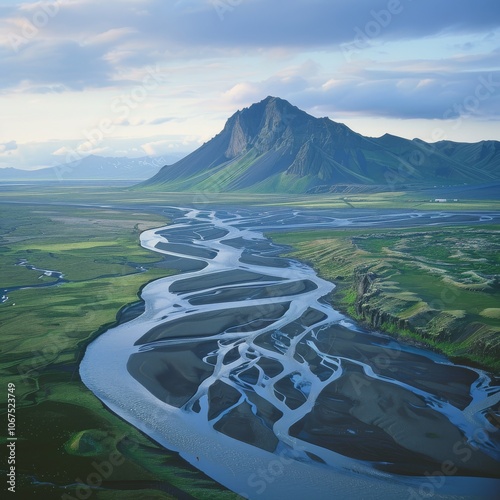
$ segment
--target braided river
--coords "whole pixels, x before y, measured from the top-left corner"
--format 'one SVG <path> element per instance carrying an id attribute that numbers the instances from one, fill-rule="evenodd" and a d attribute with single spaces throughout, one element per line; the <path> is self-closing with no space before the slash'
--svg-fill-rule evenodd
<path id="1" fill-rule="evenodd" d="M 82 380 L 112 411 L 231 490 L 247 498 L 385 498 L 496 498 L 500 488 L 500 387 L 493 377 L 482 370 L 451 363 L 446 357 L 366 329 L 332 308 L 327 297 L 335 285 L 320 278 L 309 265 L 281 256 L 285 249 L 269 241 L 263 233 L 301 228 L 370 227 L 401 228 L 459 222 L 476 223 L 498 223 L 500 214 L 391 212 L 375 215 L 358 211 L 351 217 L 327 211 L 312 212 L 291 210 L 264 211 L 240 209 L 206 210 L 166 207 L 173 224 L 141 233 L 141 246 L 159 253 L 181 273 L 151 282 L 140 292 L 146 308 L 140 316 L 105 332 L 89 345 L 80 367 Z"/>

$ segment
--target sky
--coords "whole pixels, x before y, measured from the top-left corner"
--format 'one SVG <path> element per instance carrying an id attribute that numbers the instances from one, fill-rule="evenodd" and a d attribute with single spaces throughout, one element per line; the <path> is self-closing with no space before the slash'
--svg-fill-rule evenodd
<path id="1" fill-rule="evenodd" d="M 215 136 L 233 113 L 270 95 L 280 97 L 317 117 L 327 116 L 366 136 L 378 137 L 386 133 L 429 141 L 448 140 L 470 142 L 500 139 L 500 2 L 496 0 L 85 0 L 52 0 L 30 1 L 1 0 L 0 7 L 0 167 L 35 169 L 77 160 L 89 154 L 137 157 L 149 155 L 160 157 L 167 163 L 176 156 L 187 154 Z"/>

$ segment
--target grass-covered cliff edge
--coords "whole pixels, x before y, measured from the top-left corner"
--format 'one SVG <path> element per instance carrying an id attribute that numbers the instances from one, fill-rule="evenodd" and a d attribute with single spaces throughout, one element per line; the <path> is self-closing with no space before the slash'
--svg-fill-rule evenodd
<path id="1" fill-rule="evenodd" d="M 411 229 L 348 229 L 301 231 L 285 234 L 270 234 L 275 243 L 292 245 L 291 255 L 312 265 L 322 277 L 333 282 L 337 285 L 332 297 L 335 308 L 377 329 L 399 337 L 423 344 L 444 353 L 456 361 L 479 365 L 496 373 L 500 372 L 500 229 L 496 226 L 473 226 L 462 225 L 446 227 L 441 226 Z"/>

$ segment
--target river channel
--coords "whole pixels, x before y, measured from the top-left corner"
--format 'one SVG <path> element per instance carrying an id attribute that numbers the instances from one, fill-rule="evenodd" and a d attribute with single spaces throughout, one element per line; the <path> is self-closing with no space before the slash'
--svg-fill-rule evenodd
<path id="1" fill-rule="evenodd" d="M 230 489 L 248 498 L 385 498 L 495 498 L 500 486 L 500 434 L 498 422 L 500 388 L 485 371 L 453 364 L 442 355 L 398 342 L 390 337 L 366 330 L 332 308 L 326 297 L 335 285 L 320 278 L 310 266 L 278 255 L 284 251 L 264 237 L 264 232 L 317 227 L 403 227 L 441 224 L 497 222 L 500 214 L 398 213 L 343 215 L 326 212 L 228 210 L 196 210 L 170 207 L 165 210 L 173 221 L 171 225 L 141 233 L 141 246 L 164 255 L 167 262 L 182 272 L 150 283 L 141 291 L 146 310 L 138 317 L 105 332 L 88 347 L 80 368 L 82 380 L 111 410 Z"/>

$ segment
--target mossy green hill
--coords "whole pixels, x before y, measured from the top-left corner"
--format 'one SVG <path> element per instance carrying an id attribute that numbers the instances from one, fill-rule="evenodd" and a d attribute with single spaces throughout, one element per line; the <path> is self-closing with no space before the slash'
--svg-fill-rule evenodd
<path id="1" fill-rule="evenodd" d="M 138 189 L 170 191 L 205 192 L 304 193 L 336 191 L 339 185 L 351 185 L 369 187 L 378 191 L 396 188 L 489 183 L 500 181 L 500 142 L 488 141 L 471 144 L 443 141 L 432 144 L 417 139 L 409 140 L 387 134 L 378 138 L 369 138 L 355 132 L 345 125 L 326 118 L 315 118 L 284 100 L 274 97 L 268 97 L 262 101 L 237 112 L 229 118 L 223 130 L 217 135 L 188 156 L 174 164 L 165 166 L 152 178 L 138 185 Z"/>
<path id="2" fill-rule="evenodd" d="M 335 282 L 337 286 L 333 296 L 334 306 L 375 328 L 432 347 L 456 359 L 478 364 L 496 372 L 500 372 L 500 281 L 500 232 L 497 226 L 485 227 L 458 226 L 399 230 L 351 229 L 299 231 L 293 233 L 272 235 L 274 242 L 288 244 L 294 247 L 293 255 L 311 263 L 323 277 Z"/>

